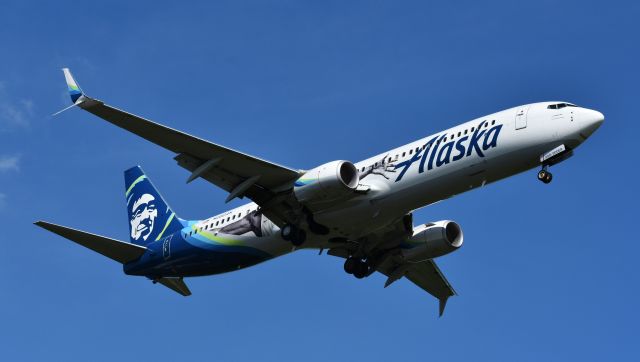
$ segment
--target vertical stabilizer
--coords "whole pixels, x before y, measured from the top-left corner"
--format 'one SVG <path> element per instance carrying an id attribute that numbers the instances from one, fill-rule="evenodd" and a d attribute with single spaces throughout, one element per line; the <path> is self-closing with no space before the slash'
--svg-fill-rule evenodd
<path id="1" fill-rule="evenodd" d="M 125 171 L 125 194 L 129 219 L 130 237 L 132 243 L 139 245 L 146 245 L 163 237 L 180 230 L 183 226 L 177 216 L 169 206 L 139 166 L 137 166 Z"/>

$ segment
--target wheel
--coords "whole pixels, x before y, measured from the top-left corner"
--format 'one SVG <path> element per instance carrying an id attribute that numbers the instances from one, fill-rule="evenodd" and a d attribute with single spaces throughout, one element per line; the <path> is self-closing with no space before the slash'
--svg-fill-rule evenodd
<path id="1" fill-rule="evenodd" d="M 549 174 L 549 172 L 544 169 L 543 169 L 539 171 L 537 176 L 540 181 L 544 182 L 547 177 Z"/>
<path id="2" fill-rule="evenodd" d="M 549 172 L 548 171 L 545 177 L 542 181 L 546 184 L 548 184 L 552 181 L 553 177 L 551 173 Z"/>
<path id="3" fill-rule="evenodd" d="M 292 237 L 294 230 L 294 229 L 293 225 L 289 224 L 285 224 L 281 230 L 281 237 L 285 240 L 290 241 Z"/>
<path id="4" fill-rule="evenodd" d="M 305 231 L 301 229 L 295 228 L 290 240 L 293 245 L 295 246 L 299 246 L 303 244 L 305 242 L 306 238 L 306 233 Z"/>
<path id="5" fill-rule="evenodd" d="M 353 274 L 357 279 L 361 279 L 367 276 L 368 272 L 368 265 L 363 261 L 358 261 L 358 262 Z"/>
<path id="6" fill-rule="evenodd" d="M 350 274 L 354 274 L 354 273 L 357 268 L 358 262 L 358 260 L 352 257 L 348 257 L 350 258 L 347 258 L 344 264 L 344 269 L 346 273 Z"/>

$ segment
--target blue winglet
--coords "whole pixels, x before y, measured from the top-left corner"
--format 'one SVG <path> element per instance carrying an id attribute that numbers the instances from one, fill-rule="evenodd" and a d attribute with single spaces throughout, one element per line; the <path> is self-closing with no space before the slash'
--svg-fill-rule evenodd
<path id="1" fill-rule="evenodd" d="M 70 68 L 62 68 L 68 88 L 69 94 L 74 105 L 83 94 L 82 90 L 78 84 L 73 77 L 69 69 Z"/>

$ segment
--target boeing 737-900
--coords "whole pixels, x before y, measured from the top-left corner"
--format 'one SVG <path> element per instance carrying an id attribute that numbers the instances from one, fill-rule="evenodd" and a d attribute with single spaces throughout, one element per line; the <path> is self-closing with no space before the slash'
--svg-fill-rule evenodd
<path id="1" fill-rule="evenodd" d="M 461 225 L 449 220 L 435 221 L 414 225 L 412 212 L 417 209 L 533 168 L 539 168 L 538 179 L 546 184 L 552 181 L 550 167 L 568 158 L 605 120 L 600 112 L 560 101 L 543 102 L 519 106 L 472 120 L 355 163 L 344 160 L 331 161 L 309 170 L 292 169 L 210 142 L 115 108 L 85 94 L 66 67 L 64 73 L 73 105 L 67 108 L 78 107 L 175 153 L 176 163 L 189 172 L 187 183 L 200 178 L 228 192 L 226 203 L 236 198 L 249 198 L 252 202 L 204 220 L 186 220 L 179 217 L 163 198 L 139 166 L 125 170 L 125 198 L 129 221 L 130 241 L 126 242 L 42 221 L 35 224 L 123 264 L 124 273 L 148 278 L 186 296 L 192 294 L 182 278 L 224 273 L 248 267 L 303 248 L 326 250 L 328 254 L 344 258 L 344 270 L 359 279 L 378 271 L 388 277 L 385 286 L 405 277 L 440 301 L 439 311 L 442 316 L 447 299 L 456 293 L 433 260 L 457 250 L 464 244 Z"/>

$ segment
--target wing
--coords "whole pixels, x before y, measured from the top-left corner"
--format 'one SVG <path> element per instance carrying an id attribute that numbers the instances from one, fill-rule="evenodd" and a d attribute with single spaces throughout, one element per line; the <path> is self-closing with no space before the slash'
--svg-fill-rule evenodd
<path id="1" fill-rule="evenodd" d="M 417 263 L 402 262 L 393 254 L 400 241 L 412 233 L 412 214 L 407 214 L 386 228 L 369 235 L 365 238 L 374 245 L 360 245 L 356 243 L 347 243 L 330 249 L 327 254 L 331 255 L 346 258 L 357 253 L 359 249 L 368 249 L 371 256 L 372 268 L 388 277 L 384 287 L 386 288 L 394 282 L 404 277 L 439 300 L 439 316 L 443 314 L 448 298 L 457 294 L 433 260 L 428 260 Z"/>
<path id="2" fill-rule="evenodd" d="M 439 300 L 439 316 L 443 314 L 448 298 L 457 294 L 451 285 L 433 260 L 428 260 L 417 263 L 394 264 L 393 258 L 388 258 L 377 266 L 376 270 L 388 277 L 385 287 L 400 279 L 404 276 L 413 283 Z"/>
<path id="3" fill-rule="evenodd" d="M 301 172 L 251 156 L 188 134 L 154 122 L 108 105 L 99 100 L 88 97 L 82 91 L 68 69 L 64 68 L 64 73 L 74 105 L 126 130 L 177 154 L 175 159 L 179 165 L 191 172 L 188 182 L 200 177 L 229 192 L 228 202 L 234 198 L 247 196 L 262 207 L 270 206 L 272 210 L 279 192 L 291 188 L 295 180 L 300 177 Z M 276 223 L 287 218 L 284 211 L 268 215 Z"/>
<path id="4" fill-rule="evenodd" d="M 428 260 L 419 263 L 411 264 L 406 269 L 404 276 L 416 285 L 426 291 L 439 300 L 439 315 L 442 317 L 448 298 L 457 294 L 439 268 L 433 260 Z M 390 274 L 383 272 L 384 275 L 390 276 Z"/>
<path id="5" fill-rule="evenodd" d="M 392 258 L 386 258 L 383 262 L 376 266 L 375 270 L 387 276 L 388 278 L 384 286 L 385 288 L 394 282 L 404 277 L 439 300 L 439 316 L 443 315 L 448 298 L 457 294 L 451 285 L 433 260 L 428 260 L 418 263 L 411 263 L 395 264 Z M 328 251 L 329 255 L 345 258 L 349 257 L 349 252 L 343 248 L 333 248 Z"/>

